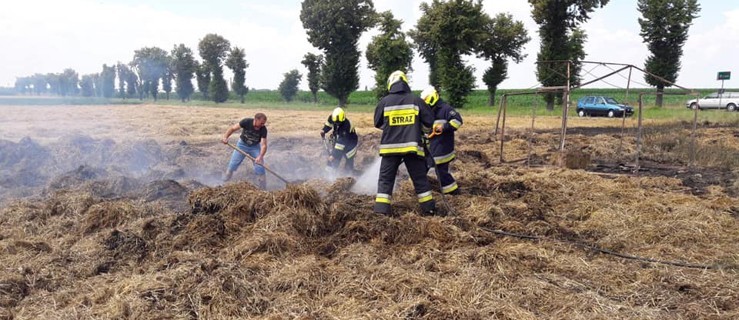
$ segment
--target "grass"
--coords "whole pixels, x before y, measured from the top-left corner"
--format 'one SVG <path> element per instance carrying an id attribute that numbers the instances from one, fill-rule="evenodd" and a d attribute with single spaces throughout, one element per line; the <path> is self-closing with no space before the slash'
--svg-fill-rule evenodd
<path id="1" fill-rule="evenodd" d="M 17 106 L 18 105 L 40 106 L 55 105 L 98 105 L 121 104 L 127 104 L 136 105 L 148 103 L 148 101 L 142 101 L 135 99 L 126 99 L 128 100 L 118 99 L 92 98 L 74 97 L 42 96 L 43 97 L 32 96 L 0 96 L 0 106 L 5 105 Z"/>
<path id="2" fill-rule="evenodd" d="M 0 105 L 59 105 L 138 104 L 181 105 L 233 108 L 257 108 L 281 110 L 330 110 L 338 104 L 337 100 L 324 92 L 318 92 L 318 103 L 313 103 L 310 92 L 300 91 L 292 102 L 285 102 L 276 90 L 254 90 L 247 94 L 245 104 L 240 104 L 238 96 L 232 94 L 227 102 L 218 104 L 203 99 L 200 93 L 193 94 L 192 100 L 183 104 L 173 92 L 170 100 L 162 99 L 163 93 L 158 101 L 131 99 L 112 99 L 69 97 L 16 97 L 0 96 Z M 664 108 L 655 107 L 655 96 L 645 94 L 643 101 L 645 119 L 661 119 L 692 120 L 693 112 L 685 107 L 685 102 L 695 96 L 669 94 L 664 96 Z M 547 111 L 543 99 L 535 95 L 516 95 L 508 97 L 508 116 L 530 116 L 532 107 L 537 109 L 537 116 L 560 117 L 562 107 L 557 105 L 553 111 Z M 529 91 L 525 89 L 502 89 L 497 92 L 495 106 L 488 106 L 488 93 L 484 90 L 475 90 L 468 97 L 468 104 L 460 110 L 465 114 L 476 115 L 489 115 L 497 113 L 502 95 Z M 647 89 L 632 89 L 628 95 L 624 89 L 580 89 L 573 92 L 571 99 L 574 106 L 578 98 L 588 95 L 603 95 L 612 97 L 619 101 L 624 101 L 634 106 L 638 105 L 638 94 Z M 377 100 L 373 91 L 356 91 L 350 95 L 348 108 L 355 112 L 372 112 L 376 106 Z M 735 115 L 720 111 L 706 111 L 699 114 L 701 120 L 717 122 L 739 118 L 739 112 Z M 714 89 L 701 89 L 697 92 L 702 96 L 715 91 Z M 680 90 L 666 89 L 667 93 L 678 93 Z"/>

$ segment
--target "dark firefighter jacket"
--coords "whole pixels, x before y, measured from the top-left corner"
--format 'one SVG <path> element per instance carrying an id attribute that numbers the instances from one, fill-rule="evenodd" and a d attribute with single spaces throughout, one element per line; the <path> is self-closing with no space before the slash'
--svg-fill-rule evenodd
<path id="1" fill-rule="evenodd" d="M 334 148 L 342 151 L 356 153 L 355 147 L 357 146 L 358 140 L 358 135 L 357 135 L 354 127 L 348 119 L 346 119 L 342 122 L 333 122 L 331 116 L 329 116 L 322 130 L 327 133 L 333 129 L 333 133 L 336 138 L 336 142 Z"/>
<path id="2" fill-rule="evenodd" d="M 443 128 L 441 135 L 437 135 L 430 139 L 430 152 L 436 164 L 441 164 L 450 162 L 455 158 L 454 143 L 455 131 L 461 127 L 463 123 L 461 115 L 451 106 L 441 99 L 431 108 L 434 115 L 434 126 L 441 124 Z"/>
<path id="3" fill-rule="evenodd" d="M 374 119 L 374 124 L 376 128 L 382 129 L 382 133 L 379 152 L 381 156 L 394 155 L 404 155 L 414 153 L 420 156 L 425 156 L 422 143 L 423 127 L 430 128 L 433 123 L 433 115 L 427 104 L 419 97 L 413 95 L 408 85 L 401 80 L 391 86 L 388 94 L 380 100 L 375 110 Z"/>

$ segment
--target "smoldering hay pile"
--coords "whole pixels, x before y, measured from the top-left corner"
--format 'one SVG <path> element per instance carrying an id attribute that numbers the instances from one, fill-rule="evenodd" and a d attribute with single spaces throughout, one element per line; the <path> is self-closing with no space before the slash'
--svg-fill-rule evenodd
<path id="1" fill-rule="evenodd" d="M 0 319 L 118 318 L 122 319 L 217 318 L 292 319 L 478 319 L 707 318 L 730 319 L 739 317 L 739 203 L 726 185 L 703 185 L 699 194 L 681 178 L 658 176 L 597 175 L 579 170 L 516 167 L 494 164 L 492 141 L 470 135 L 459 151 L 456 174 L 465 194 L 446 198 L 456 215 L 444 217 L 419 217 L 411 183 L 402 178 L 394 197 L 395 217 L 372 214 L 372 197 L 349 192 L 355 180 L 346 177 L 331 183 L 314 180 L 273 191 L 262 191 L 243 181 L 208 188 L 193 181 L 120 177 L 111 169 L 77 167 L 46 182 L 43 195 L 10 202 L 0 213 Z M 713 269 L 689 268 L 618 257 L 583 248 L 582 243 L 636 256 L 704 265 Z M 502 236 L 493 230 L 538 236 L 538 240 Z"/>

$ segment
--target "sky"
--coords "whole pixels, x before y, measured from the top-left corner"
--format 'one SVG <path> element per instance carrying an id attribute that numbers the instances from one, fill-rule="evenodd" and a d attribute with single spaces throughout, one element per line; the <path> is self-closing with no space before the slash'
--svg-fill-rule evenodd
<path id="1" fill-rule="evenodd" d="M 66 68 L 74 68 L 80 75 L 101 72 L 103 64 L 132 61 L 134 50 L 155 45 L 170 52 L 174 45 L 183 43 L 197 53 L 197 44 L 207 33 L 216 33 L 228 39 L 232 45 L 244 48 L 249 66 L 246 71 L 246 85 L 255 89 L 276 89 L 286 72 L 296 69 L 305 75 L 308 71 L 299 63 L 306 52 L 322 53 L 309 43 L 300 19 L 301 0 L 213 0 L 209 1 L 187 0 L 42 0 L 34 1 L 8 0 L 0 14 L 0 86 L 13 86 L 17 77 L 41 73 L 60 72 Z M 699 0 L 702 9 L 690 30 L 677 83 L 687 88 L 717 88 L 722 84 L 715 78 L 718 71 L 733 71 L 732 79 L 725 83 L 725 87 L 738 87 L 739 67 L 739 23 L 739 1 L 719 0 Z M 631 64 L 642 67 L 649 53 L 639 34 L 637 0 L 612 0 L 603 8 L 597 9 L 583 26 L 588 38 L 585 48 L 588 60 Z M 525 47 L 526 58 L 519 64 L 509 63 L 509 78 L 500 84 L 500 88 L 530 88 L 538 85 L 535 75 L 535 61 L 539 48 L 538 27 L 530 16 L 530 6 L 526 0 L 483 0 L 484 10 L 492 16 L 500 12 L 507 12 L 525 25 L 531 40 Z M 399 19 L 403 20 L 403 31 L 412 29 L 421 15 L 419 8 L 421 0 L 373 0 L 377 12 L 389 10 Z M 373 29 L 362 35 L 359 48 L 363 56 L 359 66 L 360 90 L 374 86 L 373 72 L 367 68 L 364 53 L 371 38 L 379 32 Z M 428 65 L 416 54 L 409 76 L 412 88 L 419 90 L 428 85 Z M 625 87 L 628 73 L 624 72 L 589 86 L 598 88 Z M 478 89 L 484 87 L 481 78 L 489 63 L 474 57 L 466 57 L 467 63 L 475 68 Z M 583 75 L 584 81 L 612 72 L 606 66 L 586 65 L 582 70 L 590 72 Z M 643 87 L 645 82 L 642 74 L 634 72 L 631 87 Z M 304 80 L 299 86 L 306 91 L 308 83 Z"/>

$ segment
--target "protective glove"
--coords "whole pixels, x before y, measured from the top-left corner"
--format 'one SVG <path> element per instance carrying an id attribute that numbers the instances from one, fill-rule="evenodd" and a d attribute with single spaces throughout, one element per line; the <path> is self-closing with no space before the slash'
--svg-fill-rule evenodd
<path id="1" fill-rule="evenodd" d="M 441 126 L 440 124 L 434 126 L 431 133 L 428 136 L 429 140 L 430 139 L 441 134 L 443 130 L 442 124 Z"/>
<path id="2" fill-rule="evenodd" d="M 326 132 L 325 133 L 322 129 L 320 132 L 320 135 L 323 140 L 324 138 L 325 140 L 325 136 Z"/>

